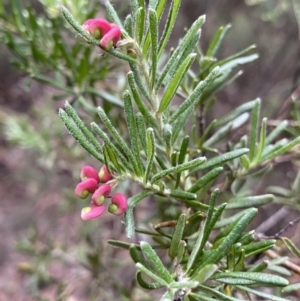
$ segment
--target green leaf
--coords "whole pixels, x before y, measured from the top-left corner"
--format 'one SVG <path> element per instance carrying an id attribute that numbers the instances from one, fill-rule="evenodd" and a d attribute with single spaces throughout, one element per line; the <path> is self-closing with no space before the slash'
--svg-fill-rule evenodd
<path id="1" fill-rule="evenodd" d="M 162 134 L 168 150 L 172 149 L 171 148 L 172 129 L 172 126 L 169 124 L 164 124 Z"/>
<path id="2" fill-rule="evenodd" d="M 124 24 L 124 28 L 128 33 L 130 37 L 133 37 L 133 27 L 132 23 L 133 25 L 132 17 L 131 15 L 127 15 L 127 17 L 125 19 Z"/>
<path id="3" fill-rule="evenodd" d="M 265 161 L 270 160 L 283 154 L 288 152 L 290 150 L 295 146 L 300 143 L 300 137 L 297 137 L 297 138 L 291 141 L 278 149 L 272 151 L 266 155 L 263 156 L 258 163 L 259 164 L 260 164 Z"/>
<path id="4" fill-rule="evenodd" d="M 194 200 L 198 197 L 197 196 L 196 194 L 183 191 L 179 190 L 171 190 L 170 195 L 171 196 L 175 198 L 181 199 L 184 200 Z"/>
<path id="5" fill-rule="evenodd" d="M 141 241 L 140 244 L 142 251 L 144 255 L 149 261 L 153 267 L 153 268 L 158 275 L 167 283 L 169 284 L 173 282 L 173 278 L 172 277 L 161 261 L 160 259 L 150 245 L 146 242 Z"/>
<path id="6" fill-rule="evenodd" d="M 184 37 L 180 42 L 176 49 L 175 49 L 163 70 L 157 82 L 156 87 L 156 92 L 158 91 L 166 76 L 169 72 L 169 70 L 171 74 L 170 79 L 173 75 L 173 71 L 175 72 L 178 68 L 179 64 L 182 62 L 182 58 L 178 59 L 178 56 L 182 56 L 186 49 L 190 49 L 190 54 L 193 50 L 193 39 L 195 36 L 200 37 L 200 28 L 203 24 L 205 21 L 205 16 L 200 16 L 192 25 L 186 33 Z M 188 46 L 192 45 L 192 47 Z"/>
<path id="7" fill-rule="evenodd" d="M 210 68 L 212 68 L 216 66 L 222 66 L 232 61 L 233 61 L 236 63 L 238 62 L 234 59 L 238 59 L 240 56 L 245 54 L 255 49 L 256 47 L 256 45 L 250 45 L 250 46 L 239 52 L 235 53 L 235 54 L 225 58 L 225 59 L 220 60 L 213 64 Z M 245 59 L 245 58 L 249 58 L 247 57 L 242 57 L 241 60 L 237 61 L 240 62 L 237 64 L 243 64 Z M 249 62 L 248 60 L 246 63 Z M 257 56 L 256 53 L 255 55 Z"/>
<path id="8" fill-rule="evenodd" d="M 223 239 L 218 248 L 214 250 L 208 255 L 206 259 L 202 261 L 199 265 L 193 272 L 194 275 L 204 267 L 205 265 L 210 264 L 215 264 L 219 262 L 229 251 L 232 245 L 237 242 L 240 237 L 241 237 L 243 232 L 250 223 L 254 218 L 257 213 L 257 209 L 253 208 L 251 208 L 245 211 L 245 212 L 234 225 L 234 226 L 227 236 Z"/>
<path id="9" fill-rule="evenodd" d="M 179 117 L 188 109 L 190 113 L 191 112 L 198 101 L 201 94 L 211 83 L 217 76 L 219 71 L 219 70 L 218 66 L 216 68 L 212 70 L 208 76 L 202 81 L 200 81 L 192 93 L 179 107 L 174 113 L 171 117 L 169 121 L 170 124 L 176 123 Z"/>
<path id="10" fill-rule="evenodd" d="M 273 201 L 274 197 L 274 196 L 270 194 L 266 194 L 266 195 L 255 196 L 243 197 L 238 197 L 230 200 L 227 205 L 226 208 L 227 209 L 239 209 L 252 207 L 261 206 L 269 203 Z"/>
<path id="11" fill-rule="evenodd" d="M 67 102 L 66 102 L 65 106 L 65 110 L 67 114 L 71 117 L 76 124 L 78 128 L 79 128 L 89 141 L 95 148 L 95 149 L 101 153 L 102 153 L 102 147 L 100 144 L 91 132 L 85 125 L 77 114 L 73 107 Z"/>
<path id="12" fill-rule="evenodd" d="M 138 139 L 137 125 L 136 125 L 134 112 L 133 109 L 130 95 L 128 91 L 125 91 L 124 96 L 124 108 L 127 125 L 128 128 L 129 136 L 134 156 L 137 163 L 138 171 L 138 175 L 141 176 L 143 175 L 144 168 L 143 164 L 141 160 Z"/>
<path id="13" fill-rule="evenodd" d="M 160 57 L 163 52 L 166 45 L 168 41 L 173 28 L 175 23 L 179 8 L 181 1 L 179 0 L 172 0 L 172 2 L 167 19 L 167 21 L 163 32 L 162 37 L 159 43 L 158 58 Z"/>
<path id="14" fill-rule="evenodd" d="M 266 299 L 269 301 L 289 301 L 291 300 L 287 299 L 279 297 L 269 294 L 259 291 L 252 289 L 246 286 L 235 286 L 239 289 L 253 294 Z"/>
<path id="15" fill-rule="evenodd" d="M 157 283 L 162 285 L 163 286 L 168 286 L 168 282 L 166 282 L 163 278 L 158 276 L 148 269 L 143 265 L 140 263 L 136 263 L 136 268 L 140 271 L 144 273 L 149 277 L 156 281 Z"/>
<path id="16" fill-rule="evenodd" d="M 189 289 L 196 288 L 199 284 L 199 282 L 197 281 L 191 281 L 184 280 L 180 281 L 174 282 L 169 285 L 169 288 L 174 289 Z"/>
<path id="17" fill-rule="evenodd" d="M 215 56 L 225 36 L 227 32 L 231 27 L 231 25 L 229 24 L 225 26 L 226 27 L 221 26 L 216 33 L 208 47 L 206 54 L 207 57 L 211 57 Z"/>
<path id="18" fill-rule="evenodd" d="M 146 267 L 147 265 L 143 257 L 142 258 L 141 250 L 138 249 L 137 245 L 133 244 L 131 244 L 129 250 L 130 255 L 134 262 L 137 263 L 138 263 L 138 262 L 142 264 Z"/>
<path id="19" fill-rule="evenodd" d="M 137 106 L 141 113 L 144 117 L 146 121 L 150 123 L 152 126 L 156 128 L 157 127 L 157 123 L 155 119 L 148 108 L 147 107 L 142 100 L 142 99 L 137 89 L 135 82 L 134 76 L 132 72 L 130 71 L 127 75 L 128 82 L 130 87 L 133 98 Z"/>
<path id="20" fill-rule="evenodd" d="M 158 23 L 157 16 L 155 10 L 151 9 L 149 9 L 149 27 L 151 39 L 151 51 L 152 55 L 151 56 L 152 60 L 151 71 L 151 87 L 153 88 L 155 84 L 156 76 L 157 72 L 158 52 Z"/>
<path id="21" fill-rule="evenodd" d="M 196 166 L 198 166 L 202 164 L 206 161 L 206 158 L 204 157 L 200 157 L 198 158 L 197 158 L 188 162 L 186 162 L 182 164 L 180 164 L 174 167 L 169 168 L 160 172 L 153 176 L 152 180 L 151 178 L 151 183 L 153 183 L 168 175 L 175 173 L 178 173 Z"/>
<path id="22" fill-rule="evenodd" d="M 59 115 L 62 121 L 68 130 L 77 142 L 90 154 L 98 160 L 103 163 L 104 163 L 104 158 L 102 154 L 97 151 L 82 132 L 77 126 L 73 120 L 64 110 L 60 109 L 59 111 Z"/>
<path id="23" fill-rule="evenodd" d="M 133 196 L 128 199 L 128 206 L 127 210 L 125 214 L 125 222 L 126 234 L 128 238 L 132 238 L 134 234 L 134 222 L 133 209 L 135 206 L 137 204 L 142 200 L 148 196 L 149 196 L 153 194 L 153 192 L 149 190 L 145 190 Z"/>
<path id="24" fill-rule="evenodd" d="M 207 185 L 213 181 L 220 175 L 223 170 L 223 167 L 216 167 L 207 173 L 203 176 L 195 183 L 188 189 L 188 192 L 192 192 L 194 193 L 196 192 Z"/>
<path id="25" fill-rule="evenodd" d="M 295 284 L 291 284 L 282 289 L 282 292 L 285 293 L 289 293 L 295 291 L 300 291 L 300 283 L 293 283 Z"/>
<path id="26" fill-rule="evenodd" d="M 109 173 L 112 174 L 114 170 L 115 171 L 119 173 L 123 170 L 122 169 L 119 164 L 118 160 L 117 160 L 115 155 L 111 149 L 106 145 L 104 145 L 103 150 L 104 157 L 105 161 L 105 164 L 107 168 Z"/>
<path id="27" fill-rule="evenodd" d="M 140 112 L 136 114 L 136 119 L 137 129 L 142 146 L 145 153 L 147 156 L 147 143 L 146 136 L 147 138 L 146 131 L 146 126 L 144 120 L 144 119 L 141 113 Z"/>
<path id="28" fill-rule="evenodd" d="M 246 257 L 250 257 L 263 252 L 266 250 L 270 249 L 275 246 L 276 240 L 270 239 L 272 240 L 267 240 L 256 242 L 251 242 L 250 244 L 244 245 L 241 247 L 245 252 Z"/>
<path id="29" fill-rule="evenodd" d="M 144 34 L 145 15 L 145 11 L 144 7 L 139 7 L 135 14 L 134 31 L 135 40 L 136 40 L 138 44 L 141 44 Z"/>
<path id="30" fill-rule="evenodd" d="M 266 145 L 270 144 L 273 140 L 277 138 L 288 126 L 288 124 L 289 124 L 287 120 L 285 120 L 283 121 L 277 125 L 275 129 L 266 137 L 265 142 Z"/>
<path id="31" fill-rule="evenodd" d="M 190 273 L 188 272 L 193 268 L 197 258 L 200 254 L 201 253 L 206 242 L 209 236 L 211 230 L 210 227 L 211 218 L 212 218 L 215 207 L 216 200 L 218 195 L 219 191 L 217 188 L 212 194 L 210 199 L 209 208 L 207 214 L 206 220 L 203 228 L 202 228 L 193 248 L 187 264 L 186 273 Z"/>
<path id="32" fill-rule="evenodd" d="M 193 279 L 197 280 L 200 284 L 205 282 L 206 281 L 218 270 L 218 266 L 213 264 L 203 267 Z"/>
<path id="33" fill-rule="evenodd" d="M 186 216 L 185 214 L 181 214 L 178 220 L 173 234 L 169 251 L 169 255 L 172 260 L 177 256 L 178 252 L 185 226 L 186 220 Z"/>
<path id="34" fill-rule="evenodd" d="M 250 162 L 254 159 L 257 147 L 256 142 L 257 144 L 257 135 L 259 120 L 260 103 L 260 99 L 257 99 L 255 102 L 254 106 L 252 111 L 250 128 L 249 139 L 249 158 Z"/>
<path id="35" fill-rule="evenodd" d="M 154 132 L 152 128 L 148 128 L 146 132 L 147 142 L 147 162 L 146 169 L 144 175 L 143 183 L 146 184 L 148 181 L 149 176 L 151 172 L 153 166 L 155 153 L 155 139 Z"/>
<path id="36" fill-rule="evenodd" d="M 178 247 L 176 259 L 176 264 L 179 265 L 183 259 L 186 249 L 186 245 L 187 245 L 185 241 L 183 240 L 181 240 L 178 245 Z"/>
<path id="37" fill-rule="evenodd" d="M 140 173 L 137 162 L 127 145 L 122 138 L 116 129 L 111 123 L 111 122 L 108 117 L 104 111 L 101 107 L 97 107 L 97 112 L 102 121 L 106 127 L 107 129 L 115 140 L 121 147 L 124 152 L 128 157 L 133 167 L 134 171 L 137 176 Z"/>
<path id="38" fill-rule="evenodd" d="M 245 272 L 222 272 L 216 274 L 211 278 L 213 279 L 230 278 L 239 279 L 243 279 L 253 281 L 257 283 L 266 285 L 275 286 L 284 286 L 288 285 L 288 280 L 276 275 L 267 274 L 265 273 Z"/>
<path id="39" fill-rule="evenodd" d="M 206 147 L 210 147 L 221 141 L 223 139 L 229 134 L 232 128 L 232 124 L 230 121 L 229 123 L 222 127 L 217 131 L 208 139 L 204 142 L 203 147 L 208 148 Z"/>
<path id="40" fill-rule="evenodd" d="M 213 127 L 215 128 L 218 127 L 223 126 L 231 121 L 232 121 L 243 114 L 244 113 L 249 111 L 252 110 L 256 102 L 256 100 L 254 100 L 249 102 L 248 102 L 239 106 L 226 115 L 216 121 Z"/>
<path id="41" fill-rule="evenodd" d="M 112 150 L 117 156 L 121 161 L 124 166 L 125 166 L 127 170 L 132 171 L 132 167 L 128 164 L 128 161 L 119 150 L 112 142 L 111 140 L 103 130 L 94 122 L 92 122 L 91 125 L 91 127 L 94 133 L 100 137 L 107 146 L 112 149 Z"/>
<path id="42" fill-rule="evenodd" d="M 245 148 L 241 148 L 241 149 L 234 150 L 216 157 L 211 158 L 206 161 L 205 163 L 198 167 L 193 169 L 192 170 L 190 173 L 191 174 L 200 170 L 204 170 L 204 169 L 213 167 L 221 165 L 223 165 L 227 162 L 239 157 L 240 157 L 245 154 L 248 153 L 249 149 Z"/>
<path id="43" fill-rule="evenodd" d="M 183 140 L 182 141 L 178 157 L 178 159 L 177 163 L 180 164 L 184 163 L 185 158 L 189 143 L 189 136 L 185 136 Z M 180 183 L 180 178 L 181 174 L 179 172 L 177 175 L 175 186 L 175 188 L 179 188 L 178 187 Z"/>
<path id="44" fill-rule="evenodd" d="M 299 258 L 300 258 L 300 251 L 296 246 L 290 239 L 286 237 L 282 237 L 282 239 L 287 248 L 296 256 Z"/>
<path id="45" fill-rule="evenodd" d="M 166 88 L 165 91 L 164 95 L 162 97 L 158 111 L 158 113 L 163 113 L 168 107 L 180 84 L 183 78 L 194 60 L 196 56 L 196 54 L 192 53 L 187 57 L 179 67 L 172 80 Z"/>
<path id="46" fill-rule="evenodd" d="M 154 9 L 156 12 L 158 22 L 158 24 L 160 20 L 166 5 L 167 0 L 161 0 L 157 1 L 149 1 L 149 8 Z M 143 49 L 143 54 L 146 58 L 150 45 L 150 41 L 151 41 L 150 35 L 150 31 L 147 31 L 147 34 L 145 38 Z"/>
<path id="47" fill-rule="evenodd" d="M 151 290 L 156 289 L 158 289 L 165 286 L 166 285 L 159 282 L 151 283 L 146 282 L 142 277 L 142 275 L 141 271 L 138 271 L 136 275 L 136 278 L 138 283 L 142 288 Z M 153 275 L 152 273 L 151 275 Z"/>

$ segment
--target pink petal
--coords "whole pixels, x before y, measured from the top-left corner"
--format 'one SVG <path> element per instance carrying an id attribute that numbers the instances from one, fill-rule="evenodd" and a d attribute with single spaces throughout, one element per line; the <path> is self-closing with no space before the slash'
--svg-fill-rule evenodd
<path id="1" fill-rule="evenodd" d="M 83 167 L 81 171 L 80 176 L 81 180 L 86 180 L 84 179 L 92 178 L 96 180 L 98 184 L 100 181 L 99 176 L 97 171 L 91 166 L 86 165 L 86 166 Z"/>
<path id="2" fill-rule="evenodd" d="M 82 209 L 81 214 L 81 219 L 85 221 L 88 220 L 94 219 L 99 217 L 100 216 L 101 216 L 105 209 L 105 207 L 104 205 L 100 206 L 91 205 L 91 207 L 86 207 Z"/>
<path id="3" fill-rule="evenodd" d="M 108 197 L 111 191 L 111 186 L 107 184 L 103 184 L 96 190 L 92 196 L 92 199 L 93 203 L 99 206 L 99 205 L 103 204 L 104 201 L 106 197 Z"/>
<path id="4" fill-rule="evenodd" d="M 89 193 L 93 193 L 97 189 L 98 185 L 97 181 L 94 179 L 92 177 L 81 182 L 76 186 L 75 190 L 75 194 L 79 196 L 81 198 L 85 199 L 88 195 Z"/>

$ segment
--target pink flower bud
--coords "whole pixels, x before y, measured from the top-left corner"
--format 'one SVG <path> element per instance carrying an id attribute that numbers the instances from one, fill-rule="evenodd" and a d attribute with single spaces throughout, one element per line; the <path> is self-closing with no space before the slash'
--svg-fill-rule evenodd
<path id="1" fill-rule="evenodd" d="M 116 215 L 120 215 L 124 213 L 125 213 L 126 210 L 128 205 L 127 198 L 121 193 L 116 193 L 112 198 L 112 205 L 111 203 L 108 209 L 109 212 Z"/>
<path id="2" fill-rule="evenodd" d="M 113 178 L 108 171 L 106 165 L 104 165 L 100 170 L 99 174 L 99 178 L 101 183 L 105 183 L 113 179 Z"/>
<path id="3" fill-rule="evenodd" d="M 86 180 L 84 179 L 92 178 L 96 180 L 98 184 L 100 181 L 99 176 L 97 170 L 90 166 L 84 166 L 81 171 L 80 176 L 81 180 Z"/>
<path id="4" fill-rule="evenodd" d="M 116 45 L 119 40 L 121 36 L 121 31 L 119 27 L 117 25 L 113 24 L 111 30 L 106 33 L 102 38 L 100 41 L 100 46 L 104 49 L 108 51 L 109 50 L 114 46 L 116 46 Z"/>
<path id="5" fill-rule="evenodd" d="M 82 26 L 84 30 L 90 33 L 94 38 L 99 39 L 103 37 L 106 33 L 110 31 L 112 27 L 110 23 L 106 20 L 101 18 L 96 18 L 94 19 L 89 19 L 84 22 Z"/>
<path id="6" fill-rule="evenodd" d="M 103 184 L 96 190 L 92 196 L 92 199 L 93 203 L 99 206 L 99 205 L 103 204 L 104 201 L 106 197 L 108 197 L 111 191 L 111 186 L 107 184 Z"/>
<path id="7" fill-rule="evenodd" d="M 81 219 L 85 221 L 88 220 L 94 219 L 100 216 L 104 212 L 105 208 L 105 206 L 103 205 L 99 206 L 92 204 L 91 207 L 84 207 L 81 212 Z"/>
<path id="8" fill-rule="evenodd" d="M 81 182 L 76 186 L 75 193 L 77 195 L 81 198 L 84 199 L 91 193 L 95 192 L 98 186 L 98 184 L 96 180 L 92 178 L 90 178 Z"/>

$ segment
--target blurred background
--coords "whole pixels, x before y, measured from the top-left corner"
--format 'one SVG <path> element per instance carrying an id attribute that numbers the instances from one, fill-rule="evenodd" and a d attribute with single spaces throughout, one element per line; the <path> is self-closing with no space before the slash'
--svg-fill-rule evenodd
<path id="1" fill-rule="evenodd" d="M 151 300 L 150 296 L 130 283 L 136 272 L 127 268 L 130 259 L 125 252 L 110 247 L 104 241 L 109 238 L 115 239 L 124 238 L 123 229 L 120 219 L 106 215 L 95 221 L 84 223 L 80 220 L 80 209 L 83 204 L 72 194 L 78 181 L 81 167 L 86 164 L 101 167 L 80 148 L 65 130 L 57 114 L 57 110 L 67 99 L 77 106 L 88 107 L 87 103 L 69 94 L 68 89 L 72 84 L 74 60 L 83 72 L 77 76 L 91 76 L 91 67 L 97 78 L 90 78 L 91 83 L 98 82 L 111 70 L 123 67 L 105 57 L 96 67 L 100 54 L 96 53 L 88 65 L 78 63 L 88 52 L 91 47 L 83 43 L 65 23 L 52 0 L 42 1 L 0 0 L 1 5 L 0 18 L 0 130 L 0 198 L 1 202 L 0 219 L 0 300 L 109 300 L 114 297 L 120 300 Z M 176 46 L 185 29 L 200 15 L 207 14 L 206 22 L 202 30 L 200 45 L 205 50 L 219 26 L 232 25 L 218 54 L 218 58 L 223 58 L 254 44 L 259 55 L 257 60 L 242 66 L 243 74 L 216 96 L 217 104 L 210 118 L 218 118 L 240 104 L 258 97 L 262 98 L 263 110 L 261 115 L 275 121 L 290 118 L 291 97 L 299 101 L 300 89 L 300 1 L 245 0 L 218 1 L 200 0 L 183 0 L 179 17 L 169 46 Z M 287 187 L 298 171 L 296 166 L 286 162 L 279 166 L 280 172 L 261 183 L 262 187 L 279 183 Z M 104 15 L 104 7 L 92 1 L 78 1 L 78 8 L 69 1 L 61 1 L 73 8 L 72 12 L 80 23 L 94 13 L 95 6 L 99 8 L 97 14 Z M 61 73 L 52 71 L 55 64 L 47 56 L 47 49 L 53 49 L 53 56 L 57 62 L 64 51 L 51 41 L 56 38 L 58 32 L 71 50 L 56 67 Z M 271 228 L 269 234 L 275 234 L 288 222 L 299 215 L 300 204 L 293 208 L 282 211 L 283 217 L 278 225 Z M 108 110 L 113 110 L 119 100 L 113 99 L 108 94 L 89 91 L 94 105 L 104 102 Z M 121 94 L 125 79 L 120 77 L 114 85 L 116 78 L 101 84 L 102 91 L 115 90 Z M 279 210 L 281 206 L 273 205 L 262 210 L 260 220 L 256 221 L 257 225 Z M 124 1 L 114 1 L 116 9 L 125 16 L 128 8 Z M 32 32 L 22 27 L 22 18 L 27 18 L 32 26 Z M 61 74 L 71 81 L 67 86 L 61 86 Z M 297 225 L 287 235 L 293 239 Z M 83 112 L 82 116 L 89 120 L 88 114 Z M 36 30 L 40 35 L 32 34 Z"/>

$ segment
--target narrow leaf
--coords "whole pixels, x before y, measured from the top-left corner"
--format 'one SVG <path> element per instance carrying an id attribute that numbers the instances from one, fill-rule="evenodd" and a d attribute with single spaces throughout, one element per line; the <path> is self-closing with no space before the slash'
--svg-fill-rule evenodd
<path id="1" fill-rule="evenodd" d="M 166 76 L 169 72 L 171 70 L 177 70 L 178 64 L 180 60 L 179 59 L 180 57 L 186 49 L 191 43 L 191 42 L 196 35 L 197 37 L 197 32 L 199 32 L 198 37 L 200 36 L 200 28 L 203 24 L 205 21 L 205 16 L 200 16 L 191 26 L 187 31 L 184 37 L 180 42 L 176 49 L 175 49 L 163 70 L 158 80 L 156 87 L 156 91 L 158 91 Z M 190 53 L 194 50 L 192 49 L 191 48 Z"/>
<path id="2" fill-rule="evenodd" d="M 284 299 L 286 298 L 279 297 L 269 294 L 259 291 L 252 289 L 247 286 L 235 286 L 239 289 L 243 291 L 245 291 L 253 294 L 263 298 L 269 301 L 291 301 L 288 299 Z"/>
<path id="3" fill-rule="evenodd" d="M 158 275 L 167 283 L 169 284 L 173 282 L 173 278 L 172 277 L 161 261 L 160 259 L 150 245 L 146 242 L 141 241 L 140 244 L 142 251 L 144 255 L 149 261 Z"/>
<path id="4" fill-rule="evenodd" d="M 231 27 L 231 25 L 229 24 L 225 26 L 226 27 L 221 26 L 216 33 L 211 42 L 206 53 L 207 58 L 208 57 L 212 57 L 215 56 L 225 36 L 227 32 Z"/>
<path id="5" fill-rule="evenodd" d="M 223 167 L 216 167 L 207 173 L 203 176 L 194 184 L 188 189 L 188 192 L 192 192 L 194 193 L 196 192 L 207 185 L 213 181 L 220 175 L 223 170 Z"/>
<path id="6" fill-rule="evenodd" d="M 177 119 L 187 110 L 192 110 L 198 101 L 201 94 L 211 83 L 217 76 L 219 71 L 219 67 L 215 67 L 210 73 L 203 81 L 199 82 L 195 89 L 194 89 L 192 93 L 179 107 L 174 113 L 171 117 L 169 121 L 170 124 L 175 123 L 176 123 Z"/>
<path id="7" fill-rule="evenodd" d="M 110 132 L 112 136 L 121 147 L 126 155 L 127 155 L 133 167 L 135 174 L 139 175 L 140 172 L 136 160 L 125 142 L 124 141 L 116 129 L 111 123 L 111 122 L 108 117 L 105 113 L 103 109 L 101 107 L 97 107 L 97 112 L 101 119 L 104 124 L 109 132 Z"/>
<path id="8" fill-rule="evenodd" d="M 300 258 L 300 251 L 296 246 L 290 239 L 286 237 L 282 237 L 282 239 L 287 248 L 296 256 L 299 258 Z"/>
<path id="9" fill-rule="evenodd" d="M 169 255 L 172 260 L 177 256 L 177 253 L 179 249 L 179 245 L 181 241 L 185 226 L 186 220 L 186 216 L 185 214 L 181 214 L 178 220 L 173 234 L 169 251 Z"/>
<path id="10" fill-rule="evenodd" d="M 254 106 L 252 111 L 250 128 L 249 139 L 249 156 L 250 162 L 253 160 L 256 152 L 257 135 L 259 119 L 260 103 L 260 99 L 257 99 L 255 102 Z"/>
<path id="11" fill-rule="evenodd" d="M 151 87 L 154 87 L 155 82 L 156 78 L 157 68 L 158 56 L 158 23 L 157 16 L 155 10 L 149 9 L 149 27 L 151 39 L 151 51 L 152 55 L 151 56 L 152 60 L 151 71 Z"/>
<path id="12" fill-rule="evenodd" d="M 205 170 L 203 169 L 210 168 L 216 166 L 223 165 L 227 162 L 239 157 L 240 157 L 245 154 L 248 153 L 249 149 L 245 148 L 241 148 L 241 149 L 234 150 L 216 157 L 211 158 L 206 161 L 205 163 L 198 167 L 193 169 L 192 170 L 190 173 L 191 174 L 200 170 Z"/>
<path id="13" fill-rule="evenodd" d="M 239 198 L 235 198 L 229 201 L 226 207 L 226 209 L 239 209 L 252 207 L 261 206 L 269 203 L 273 201 L 274 197 L 274 196 L 270 194 L 265 194 L 267 195 L 253 196 Z"/>
<path id="14" fill-rule="evenodd" d="M 84 134 L 80 131 L 74 121 L 68 115 L 64 110 L 60 109 L 59 111 L 59 115 L 62 121 L 68 130 L 77 142 L 90 154 L 101 162 L 104 163 L 104 158 L 102 154 L 97 151 L 94 147 L 88 140 Z"/>
<path id="15" fill-rule="evenodd" d="M 179 67 L 172 80 L 166 88 L 165 91 L 164 95 L 162 97 L 158 111 L 158 113 L 161 113 L 165 111 L 168 107 L 180 84 L 183 78 L 194 60 L 196 56 L 196 54 L 192 53 L 187 57 Z"/>
<path id="16" fill-rule="evenodd" d="M 144 175 L 143 183 L 146 184 L 148 181 L 149 176 L 151 172 L 154 160 L 155 152 L 155 139 L 154 132 L 152 128 L 148 128 L 146 132 L 147 142 L 147 162 L 146 169 Z"/>
<path id="17" fill-rule="evenodd" d="M 198 158 L 197 158 L 188 162 L 186 162 L 182 164 L 180 164 L 174 167 L 169 168 L 160 172 L 153 176 L 153 177 L 151 180 L 152 184 L 153 183 L 168 175 L 175 173 L 181 172 L 185 170 L 187 170 L 193 167 L 198 166 L 202 164 L 206 161 L 206 158 L 204 157 L 200 157 Z"/>
<path id="18" fill-rule="evenodd" d="M 129 136 L 134 156 L 137 163 L 139 174 L 137 175 L 142 176 L 144 167 L 143 168 L 143 164 L 141 160 L 138 139 L 137 125 L 136 125 L 134 113 L 133 109 L 130 95 L 128 91 L 125 91 L 124 96 L 124 108 L 127 125 L 129 134 Z"/>
<path id="19" fill-rule="evenodd" d="M 168 284 L 168 282 L 167 282 L 162 278 L 158 276 L 144 266 L 140 263 L 136 263 L 136 268 L 140 271 L 146 274 L 146 275 L 154 280 L 158 283 L 162 285 L 163 286 L 167 286 Z"/>
<path id="20" fill-rule="evenodd" d="M 168 41 L 173 28 L 175 23 L 179 8 L 181 1 L 179 0 L 172 0 L 172 3 L 169 11 L 169 15 L 168 15 L 166 24 L 163 32 L 162 37 L 159 44 L 158 57 L 159 58 L 163 52 L 166 45 Z"/>
<path id="21" fill-rule="evenodd" d="M 130 71 L 127 75 L 128 81 L 131 91 L 133 98 L 137 106 L 141 113 L 144 117 L 153 127 L 157 127 L 157 123 L 155 119 L 152 114 L 151 114 L 149 109 L 144 103 L 137 89 L 137 88 L 134 77 L 133 72 Z"/>

